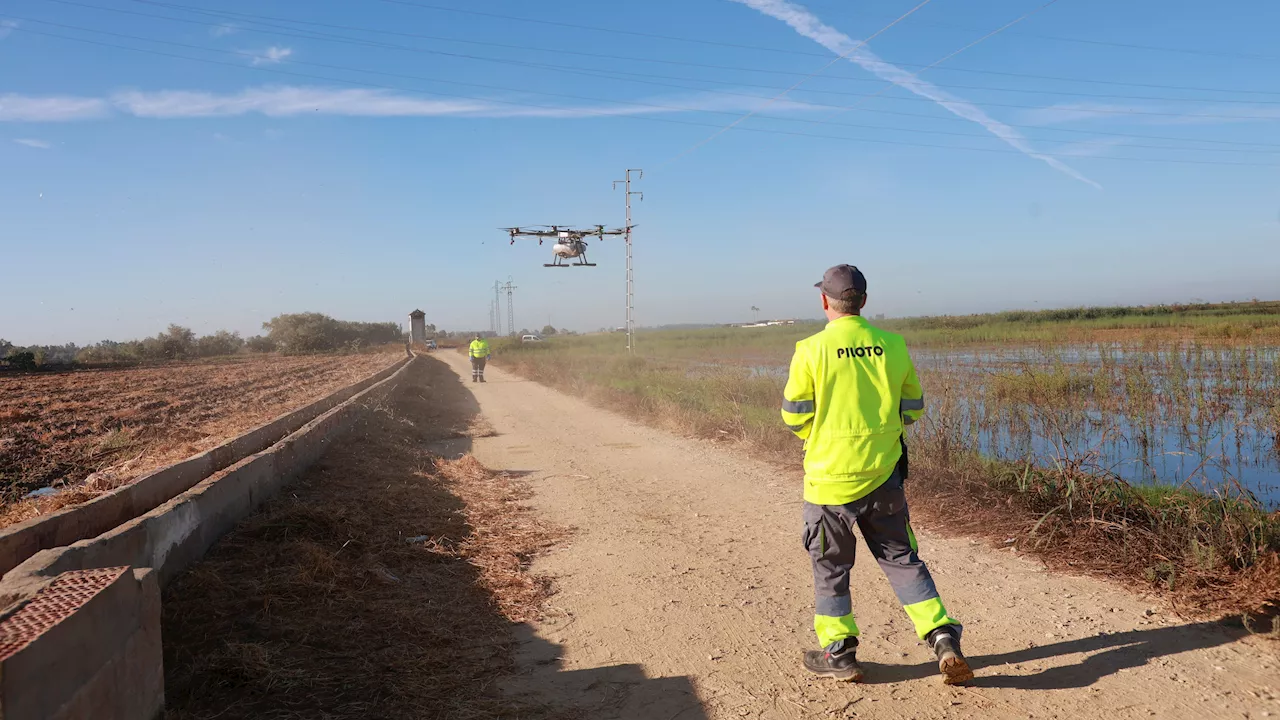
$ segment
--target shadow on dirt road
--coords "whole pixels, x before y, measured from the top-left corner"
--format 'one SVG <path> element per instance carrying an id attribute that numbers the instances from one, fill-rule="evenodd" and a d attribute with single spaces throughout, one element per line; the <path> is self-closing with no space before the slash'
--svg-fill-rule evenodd
<path id="1" fill-rule="evenodd" d="M 1248 634 L 1244 629 L 1211 622 L 1198 623 L 1100 635 L 1059 642 L 1006 653 L 968 657 L 978 676 L 973 687 L 1043 690 L 1088 687 L 1105 677 L 1129 668 L 1140 667 L 1157 658 L 1229 644 Z M 917 665 L 888 666 L 868 663 L 868 681 L 874 683 L 893 683 L 928 677 L 937 674 L 936 664 L 930 662 Z M 1073 654 L 1089 654 L 1081 663 L 1053 667 L 1034 674 L 998 674 L 1002 667 Z"/>
<path id="2" fill-rule="evenodd" d="M 558 535 L 520 506 L 524 491 L 516 473 L 489 472 L 468 459 L 451 464 L 439 457 L 466 454 L 474 437 L 492 434 L 470 389 L 444 363 L 429 357 L 418 359 L 396 395 L 338 441 L 314 467 L 224 538 L 199 563 L 167 588 L 163 600 L 167 718 L 456 718 L 464 720 L 504 717 L 538 718 L 627 717 L 621 699 L 651 697 L 658 712 L 635 717 L 705 718 L 688 678 L 650 679 L 635 665 L 558 672 L 560 650 L 514 619 L 536 615 L 538 602 L 549 592 L 547 582 L 523 570 L 529 559 Z"/>

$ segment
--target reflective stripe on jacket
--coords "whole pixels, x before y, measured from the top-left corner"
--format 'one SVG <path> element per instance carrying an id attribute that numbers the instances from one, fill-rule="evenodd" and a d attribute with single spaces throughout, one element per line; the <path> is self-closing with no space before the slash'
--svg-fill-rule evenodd
<path id="1" fill-rule="evenodd" d="M 490 354 L 489 344 L 483 338 L 478 340 L 474 340 L 470 343 L 469 352 L 470 357 L 477 358 L 488 357 Z"/>
<path id="2" fill-rule="evenodd" d="M 797 343 L 784 393 L 782 419 L 789 429 L 806 441 L 804 500 L 819 505 L 841 505 L 855 501 L 879 487 L 891 475 L 902 454 L 904 425 L 917 421 L 923 413 L 923 392 L 902 337 L 873 327 L 861 316 L 846 316 L 830 322 L 822 331 Z"/>

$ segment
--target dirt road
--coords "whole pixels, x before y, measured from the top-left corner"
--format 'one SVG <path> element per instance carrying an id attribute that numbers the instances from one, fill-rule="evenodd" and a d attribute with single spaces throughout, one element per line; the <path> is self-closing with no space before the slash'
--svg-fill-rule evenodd
<path id="1" fill-rule="evenodd" d="M 534 570 L 555 576 L 558 590 L 545 619 L 524 640 L 520 660 L 527 673 L 509 688 L 579 705 L 593 718 L 952 718 L 1280 718 L 1280 643 L 1245 636 L 1245 630 L 1181 621 L 1152 601 L 1096 580 L 1049 574 L 1033 561 L 971 541 L 920 532 L 921 547 L 948 607 L 966 624 L 965 647 L 979 678 L 969 689 L 941 685 L 929 652 L 919 640 L 864 546 L 854 577 L 856 614 L 865 635 L 858 656 L 867 668 L 867 684 L 857 686 L 807 678 L 798 661 L 811 644 L 811 577 L 800 539 L 798 479 L 709 442 L 685 439 L 652 429 L 494 368 L 485 385 L 469 385 L 496 436 L 474 440 L 473 454 L 490 469 L 527 472 L 535 490 L 534 507 L 548 519 L 577 529 L 575 539 L 536 563 Z M 443 352 L 440 356 L 464 376 L 466 358 Z"/>

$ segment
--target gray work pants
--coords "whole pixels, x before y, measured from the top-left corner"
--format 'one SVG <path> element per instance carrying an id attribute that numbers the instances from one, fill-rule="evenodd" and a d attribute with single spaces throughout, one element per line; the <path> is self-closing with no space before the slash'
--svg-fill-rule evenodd
<path id="1" fill-rule="evenodd" d="M 918 556 L 916 539 L 911 528 L 901 477 L 896 469 L 892 476 L 868 495 L 848 505 L 818 505 L 803 503 L 804 544 L 812 559 L 818 632 L 824 646 L 835 635 L 857 635 L 857 629 L 852 617 L 850 574 L 855 561 L 856 539 L 853 528 L 855 524 L 921 637 L 938 626 L 955 624 L 942 606 L 933 580 L 925 564 Z M 843 623 L 832 623 L 836 618 L 844 618 Z"/>
<path id="2" fill-rule="evenodd" d="M 484 380 L 484 371 L 487 359 L 487 357 L 471 357 L 471 362 L 473 374 L 473 380 Z"/>

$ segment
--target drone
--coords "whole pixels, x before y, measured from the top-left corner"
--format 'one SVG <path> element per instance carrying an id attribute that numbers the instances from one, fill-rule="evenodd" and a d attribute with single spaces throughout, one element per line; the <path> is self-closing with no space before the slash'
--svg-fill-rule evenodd
<path id="1" fill-rule="evenodd" d="M 604 225 L 597 225 L 592 229 L 577 229 L 556 225 L 541 225 L 530 228 L 515 227 L 501 228 L 509 234 L 513 246 L 517 237 L 537 237 L 540 246 L 546 238 L 555 238 L 556 242 L 553 247 L 553 262 L 544 264 L 544 267 L 593 267 L 597 265 L 588 261 L 586 254 L 588 244 L 584 241 L 585 237 L 593 236 L 601 239 L 609 235 L 624 235 L 632 228 L 622 228 L 606 230 Z M 576 257 L 577 262 L 566 262 Z"/>

